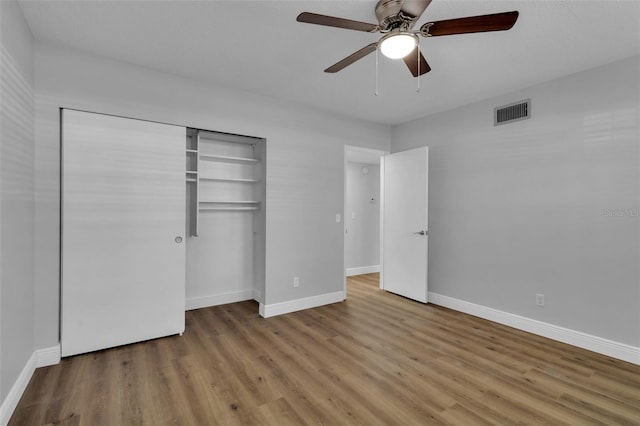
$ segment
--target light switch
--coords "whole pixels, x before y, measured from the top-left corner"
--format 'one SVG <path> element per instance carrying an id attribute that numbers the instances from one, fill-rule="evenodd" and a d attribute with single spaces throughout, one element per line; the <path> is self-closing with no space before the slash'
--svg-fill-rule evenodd
<path id="1" fill-rule="evenodd" d="M 338 214 L 336 214 L 336 223 L 340 223 L 341 219 L 341 216 L 338 212 Z"/>
<path id="2" fill-rule="evenodd" d="M 356 218 L 356 212 L 352 212 L 351 217 L 352 220 L 355 220 Z"/>

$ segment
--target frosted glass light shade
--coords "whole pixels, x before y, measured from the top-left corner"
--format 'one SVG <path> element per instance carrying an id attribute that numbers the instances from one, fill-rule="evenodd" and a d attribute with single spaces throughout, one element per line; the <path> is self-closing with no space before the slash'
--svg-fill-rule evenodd
<path id="1" fill-rule="evenodd" d="M 417 45 L 417 35 L 410 33 L 401 33 L 391 33 L 383 38 L 380 44 L 380 49 L 383 55 L 392 59 L 399 59 L 408 55 Z"/>

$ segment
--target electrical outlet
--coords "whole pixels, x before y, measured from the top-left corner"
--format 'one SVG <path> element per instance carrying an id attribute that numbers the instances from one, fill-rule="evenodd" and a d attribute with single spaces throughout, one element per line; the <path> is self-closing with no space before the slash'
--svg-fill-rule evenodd
<path id="1" fill-rule="evenodd" d="M 300 281 L 299 277 L 293 277 L 293 287 L 299 287 L 300 283 Z"/>
<path id="2" fill-rule="evenodd" d="M 545 306 L 545 295 L 543 294 L 536 294 L 536 305 L 539 306 Z"/>

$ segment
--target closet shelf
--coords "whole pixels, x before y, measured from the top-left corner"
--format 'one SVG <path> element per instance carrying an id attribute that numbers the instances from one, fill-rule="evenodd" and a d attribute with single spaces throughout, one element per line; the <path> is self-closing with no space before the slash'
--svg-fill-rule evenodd
<path id="1" fill-rule="evenodd" d="M 187 170 L 186 173 L 186 182 L 189 183 L 197 182 L 197 176 L 198 172 L 196 171 L 191 171 Z"/>
<path id="2" fill-rule="evenodd" d="M 198 218 L 202 215 L 216 215 L 216 212 L 228 212 L 230 216 L 244 212 L 250 214 L 255 213 L 260 221 L 264 216 L 263 207 L 264 191 L 265 176 L 262 158 L 264 154 L 264 141 L 260 139 L 205 131 L 191 128 L 187 138 L 186 153 L 186 169 L 194 169 L 186 174 L 189 196 L 190 232 L 193 237 L 198 235 Z"/>
<path id="3" fill-rule="evenodd" d="M 260 209 L 261 201 L 237 200 L 231 201 L 200 201 L 198 209 L 200 211 L 256 211 Z"/>
<path id="4" fill-rule="evenodd" d="M 255 204 L 253 205 L 262 203 L 260 201 L 248 200 L 229 200 L 225 201 L 199 201 L 200 204 Z"/>
<path id="5" fill-rule="evenodd" d="M 198 207 L 198 211 L 256 211 L 260 209 L 261 201 L 237 200 L 231 201 L 200 201 Z"/>
<path id="6" fill-rule="evenodd" d="M 209 207 L 200 207 L 199 210 L 202 211 L 255 211 L 259 210 L 259 207 L 218 207 L 213 206 Z"/>
<path id="7" fill-rule="evenodd" d="M 250 164 L 255 164 L 259 163 L 259 160 L 254 158 L 240 157 L 225 156 L 217 155 L 204 154 L 200 153 L 199 158 L 202 160 L 212 161 L 231 162 Z"/>
<path id="8" fill-rule="evenodd" d="M 200 180 L 207 181 L 227 182 L 248 183 L 258 183 L 262 181 L 258 179 L 234 178 L 222 178 L 212 177 L 200 176 Z"/>

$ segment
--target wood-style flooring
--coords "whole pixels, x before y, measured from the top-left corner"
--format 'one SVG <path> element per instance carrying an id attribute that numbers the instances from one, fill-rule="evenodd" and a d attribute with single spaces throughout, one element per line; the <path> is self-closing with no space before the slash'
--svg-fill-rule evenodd
<path id="1" fill-rule="evenodd" d="M 347 302 L 266 319 L 258 317 L 256 302 L 243 302 L 186 312 L 187 325 L 185 334 L 63 359 L 60 364 L 36 370 L 11 420 L 10 425 L 294 425 L 302 424 L 423 425 L 545 424 L 549 425 L 640 424 L 640 367 L 433 305 L 424 305 L 379 290 L 377 273 L 349 278 Z"/>

